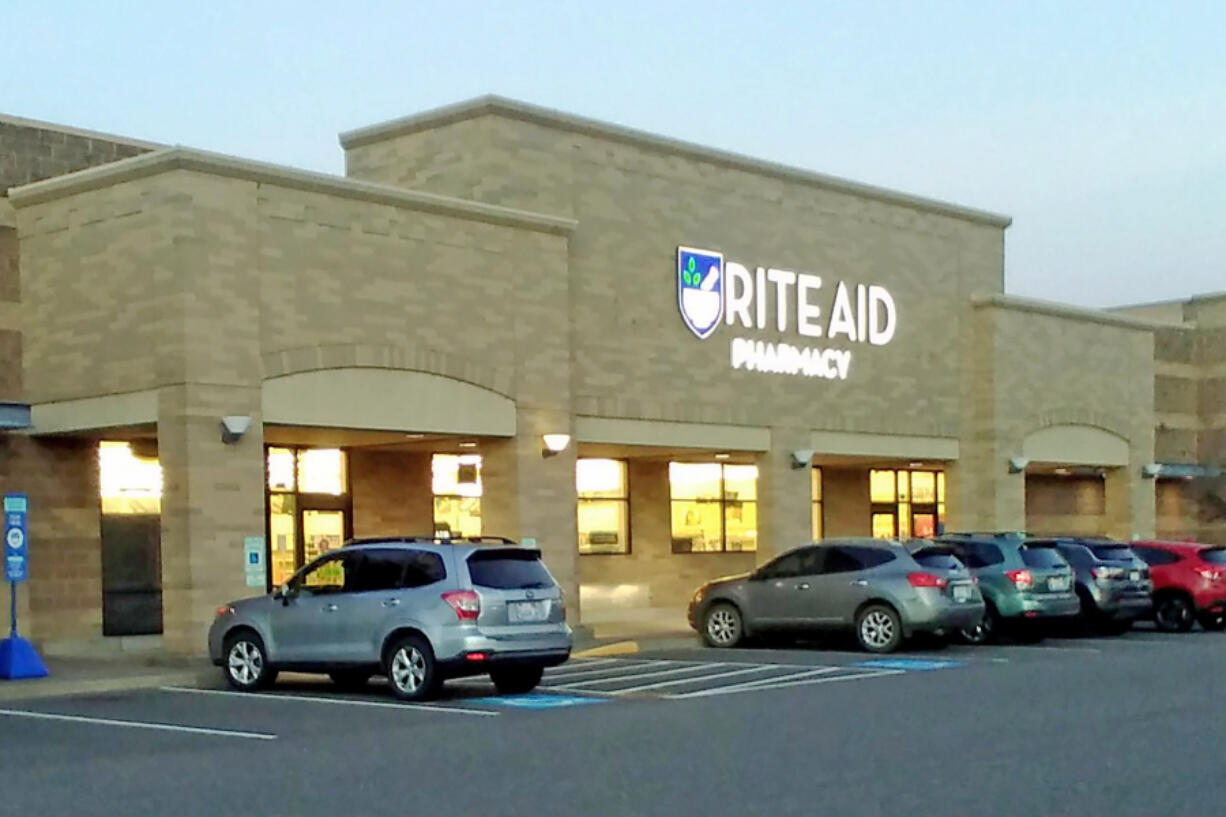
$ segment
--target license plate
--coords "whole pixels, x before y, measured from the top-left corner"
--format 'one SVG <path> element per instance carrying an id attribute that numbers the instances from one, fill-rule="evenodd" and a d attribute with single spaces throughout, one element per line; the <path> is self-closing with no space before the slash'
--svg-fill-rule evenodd
<path id="1" fill-rule="evenodd" d="M 508 606 L 508 619 L 510 623 L 520 623 L 543 622 L 548 618 L 549 606 L 548 600 L 534 601 L 510 602 Z"/>
<path id="2" fill-rule="evenodd" d="M 953 597 L 956 602 L 965 602 L 970 600 L 971 596 L 971 588 L 967 585 L 955 585 L 953 588 Z"/>
<path id="3" fill-rule="evenodd" d="M 1053 577 L 1049 579 L 1048 584 L 1049 590 L 1054 591 L 1067 591 L 1070 585 L 1070 581 L 1068 577 Z"/>
<path id="4" fill-rule="evenodd" d="M 1141 575 L 1139 571 L 1132 571 L 1129 576 L 1130 580 L 1131 581 L 1135 582 L 1140 580 Z"/>

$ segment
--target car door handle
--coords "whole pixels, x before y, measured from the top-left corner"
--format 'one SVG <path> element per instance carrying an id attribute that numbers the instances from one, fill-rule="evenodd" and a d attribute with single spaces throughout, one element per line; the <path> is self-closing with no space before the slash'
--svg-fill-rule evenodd
<path id="1" fill-rule="evenodd" d="M 393 607 L 399 606 L 400 600 L 396 598 L 392 598 L 384 601 L 383 606 L 388 608 Z"/>
<path id="2" fill-rule="evenodd" d="M 322 612 L 334 612 L 339 609 L 337 605 L 333 603 L 328 603 L 330 604 L 325 604 L 322 608 Z"/>
<path id="3" fill-rule="evenodd" d="M 862 587 L 868 585 L 868 581 L 863 579 L 853 580 L 848 583 L 852 586 L 857 586 Z"/>
<path id="4" fill-rule="evenodd" d="M 810 590 L 810 584 L 806 582 L 803 582 L 796 585 L 796 589 L 801 590 Z"/>

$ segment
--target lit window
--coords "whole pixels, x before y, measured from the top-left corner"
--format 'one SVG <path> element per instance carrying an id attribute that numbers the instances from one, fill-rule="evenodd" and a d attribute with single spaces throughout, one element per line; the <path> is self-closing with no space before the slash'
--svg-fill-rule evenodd
<path id="1" fill-rule="evenodd" d="M 580 554 L 629 554 L 627 466 L 624 461 L 607 459 L 579 459 L 576 463 L 578 549 Z"/>
<path id="2" fill-rule="evenodd" d="M 756 493 L 758 468 L 751 465 L 725 465 L 717 463 L 673 463 L 669 464 L 670 484 L 672 551 L 678 553 L 736 551 L 756 551 L 757 513 Z"/>
<path id="3" fill-rule="evenodd" d="M 824 533 L 823 500 L 822 493 L 822 472 L 819 467 L 812 468 L 811 487 L 812 510 L 811 514 L 812 536 L 815 541 L 822 540 Z"/>
<path id="4" fill-rule="evenodd" d="M 881 470 L 870 471 L 871 519 L 872 536 L 880 538 L 932 537 L 938 533 L 945 515 L 944 495 L 945 491 L 945 474 L 939 471 Z"/>
<path id="5" fill-rule="evenodd" d="M 160 513 L 163 482 L 162 470 L 157 458 L 139 457 L 133 452 L 130 443 L 105 441 L 99 444 L 99 473 L 102 514 L 131 515 L 155 515 Z"/>
<path id="6" fill-rule="evenodd" d="M 476 454 L 463 455 L 435 454 L 432 458 L 433 519 L 436 536 L 482 536 L 481 509 L 481 498 L 483 491 L 481 480 L 481 456 Z"/>
<path id="7" fill-rule="evenodd" d="M 295 453 L 290 449 L 273 447 L 268 449 L 267 458 L 268 490 L 278 492 L 289 492 L 295 490 Z"/>
<path id="8" fill-rule="evenodd" d="M 298 452 L 297 470 L 298 492 L 303 493 L 326 494 L 337 496 L 345 494 L 345 453 L 338 449 L 307 449 Z"/>

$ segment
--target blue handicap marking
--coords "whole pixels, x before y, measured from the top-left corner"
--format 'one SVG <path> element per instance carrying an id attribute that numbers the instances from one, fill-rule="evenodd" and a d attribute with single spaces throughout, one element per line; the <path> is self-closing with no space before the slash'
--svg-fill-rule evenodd
<path id="1" fill-rule="evenodd" d="M 498 706 L 535 710 L 557 708 L 605 702 L 605 699 L 592 697 L 548 694 L 533 694 L 466 699 L 464 703 Z"/>
<path id="2" fill-rule="evenodd" d="M 900 670 L 919 670 L 923 671 L 954 668 L 962 666 L 962 662 L 945 660 L 897 658 L 899 659 L 880 659 L 858 662 L 855 666 L 870 668 Z"/>

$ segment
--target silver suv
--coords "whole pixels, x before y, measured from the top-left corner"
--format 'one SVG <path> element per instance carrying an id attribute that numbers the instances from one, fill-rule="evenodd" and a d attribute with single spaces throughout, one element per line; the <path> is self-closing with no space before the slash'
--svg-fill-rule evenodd
<path id="1" fill-rule="evenodd" d="M 252 690 L 272 684 L 279 670 L 327 673 L 341 687 L 360 688 L 376 673 L 385 673 L 392 691 L 403 700 L 431 698 L 445 679 L 488 673 L 500 693 L 525 693 L 539 685 L 544 669 L 567 661 L 573 641 L 566 621 L 562 591 L 541 560 L 541 552 L 494 536 L 457 540 L 406 537 L 356 540 L 311 562 L 271 594 L 219 606 L 208 636 L 209 655 L 235 689 Z"/>

